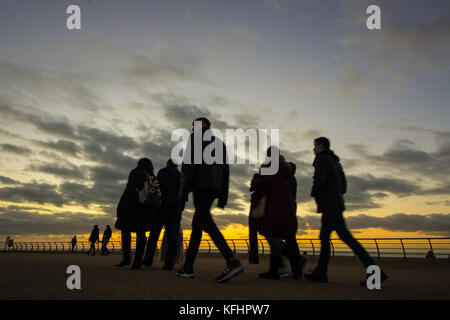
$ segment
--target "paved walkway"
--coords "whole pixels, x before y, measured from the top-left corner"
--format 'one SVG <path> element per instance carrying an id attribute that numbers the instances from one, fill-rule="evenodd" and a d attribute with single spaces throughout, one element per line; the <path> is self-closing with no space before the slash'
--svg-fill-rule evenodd
<path id="1" fill-rule="evenodd" d="M 450 265 L 446 260 L 438 261 L 427 261 L 423 259 L 378 259 L 379 265 L 386 270 L 392 278 L 382 284 L 382 289 L 373 291 L 360 287 L 359 282 L 364 276 L 365 271 L 358 259 L 351 257 L 336 257 L 331 259 L 329 270 L 330 284 L 318 284 L 300 280 L 296 281 L 285 278 L 279 281 L 258 279 L 258 273 L 266 271 L 268 267 L 267 257 L 263 257 L 258 265 L 249 265 L 246 256 L 240 256 L 245 272 L 225 284 L 215 284 L 214 279 L 224 268 L 223 258 L 214 254 L 200 254 L 196 261 L 194 279 L 177 278 L 174 271 L 159 270 L 163 263 L 157 261 L 153 268 L 144 267 L 139 271 L 113 267 L 122 258 L 116 254 L 105 257 L 98 255 L 94 257 L 82 254 L 30 253 L 0 253 L 0 299 L 178 299 L 225 299 L 229 300 L 240 299 L 278 299 L 282 300 L 311 299 L 450 299 Z M 66 286 L 67 277 L 66 270 L 69 265 L 78 265 L 81 269 L 81 290 L 68 290 Z M 312 269 L 317 261 L 317 257 L 309 257 L 306 269 Z"/>

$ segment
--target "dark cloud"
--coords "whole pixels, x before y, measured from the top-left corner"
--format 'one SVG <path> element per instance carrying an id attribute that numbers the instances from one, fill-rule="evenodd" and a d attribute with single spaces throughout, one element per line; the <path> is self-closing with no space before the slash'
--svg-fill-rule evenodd
<path id="1" fill-rule="evenodd" d="M 28 155 L 32 152 L 31 151 L 30 149 L 26 147 L 9 144 L 0 144 L 0 150 L 11 153 L 21 155 Z"/>
<path id="2" fill-rule="evenodd" d="M 0 183 L 4 184 L 5 185 L 13 185 L 20 184 L 20 182 L 14 180 L 8 177 L 2 176 L 0 176 Z"/>
<path id="3" fill-rule="evenodd" d="M 43 164 L 39 165 L 33 165 L 29 166 L 28 170 L 46 173 L 58 177 L 69 180 L 69 179 L 82 180 L 86 177 L 85 172 L 80 168 L 76 166 L 70 165 L 63 166 L 55 164 Z"/>
<path id="4" fill-rule="evenodd" d="M 41 204 L 53 204 L 56 206 L 61 206 L 66 202 L 63 196 L 57 192 L 57 186 L 44 183 L 35 183 L 27 183 L 12 187 L 6 187 L 0 188 L 0 200 L 7 201 L 14 201 L 20 203 L 24 201 L 27 202 L 35 202 Z"/>
<path id="5" fill-rule="evenodd" d="M 356 229 L 379 228 L 394 232 L 410 232 L 433 233 L 445 236 L 450 235 L 450 214 L 408 214 L 398 213 L 382 217 L 376 217 L 362 214 L 345 218 L 349 229 Z M 320 230 L 321 224 L 321 215 L 306 215 L 308 216 L 299 217 L 299 228 L 307 230 Z"/>
<path id="6" fill-rule="evenodd" d="M 35 143 L 44 147 L 47 149 L 51 149 L 62 153 L 76 157 L 81 150 L 81 149 L 77 144 L 73 142 L 68 140 L 61 139 L 54 142 L 50 141 L 46 142 L 39 141 L 35 141 Z"/>

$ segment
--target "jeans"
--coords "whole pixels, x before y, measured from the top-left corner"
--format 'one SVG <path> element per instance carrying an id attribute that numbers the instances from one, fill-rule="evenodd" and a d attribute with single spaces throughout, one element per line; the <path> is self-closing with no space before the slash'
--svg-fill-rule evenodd
<path id="1" fill-rule="evenodd" d="M 212 205 L 217 196 L 217 192 L 212 189 L 202 189 L 193 192 L 195 210 L 192 222 L 192 230 L 189 245 L 186 254 L 185 266 L 193 266 L 201 241 L 203 231 L 207 232 L 224 258 L 228 261 L 233 257 L 233 253 L 217 226 L 213 220 L 210 211 Z"/>
<path id="2" fill-rule="evenodd" d="M 142 260 L 142 256 L 144 252 L 146 243 L 146 239 L 145 232 L 137 232 L 136 235 L 136 242 L 135 261 L 138 262 Z M 122 244 L 123 256 L 124 260 L 128 260 L 131 259 L 131 232 L 122 231 L 121 234 L 122 240 Z"/>
<path id="3" fill-rule="evenodd" d="M 150 232 L 148 240 L 145 259 L 150 265 L 153 261 L 154 256 L 157 242 L 160 236 L 161 231 L 163 226 L 165 227 L 168 243 L 168 247 L 166 255 L 165 264 L 168 267 L 173 267 L 177 253 L 178 241 L 180 226 L 181 214 L 179 204 L 178 204 L 164 205 L 164 203 L 161 209 L 162 216 L 156 223 Z"/>
<path id="4" fill-rule="evenodd" d="M 323 274 L 327 273 L 328 264 L 330 259 L 330 235 L 333 230 L 335 230 L 342 241 L 350 247 L 363 263 L 366 268 L 371 265 L 375 264 L 373 260 L 366 251 L 352 235 L 347 228 L 345 222 L 342 210 L 330 210 L 328 211 L 324 211 L 322 215 L 322 225 L 320 233 L 321 247 L 320 256 L 317 268 L 317 271 Z"/>
<path id="5" fill-rule="evenodd" d="M 271 250 L 270 254 L 273 255 L 277 256 L 281 256 L 281 252 L 282 250 L 285 246 L 286 245 L 282 239 L 278 237 L 266 237 L 267 240 L 270 246 Z"/>

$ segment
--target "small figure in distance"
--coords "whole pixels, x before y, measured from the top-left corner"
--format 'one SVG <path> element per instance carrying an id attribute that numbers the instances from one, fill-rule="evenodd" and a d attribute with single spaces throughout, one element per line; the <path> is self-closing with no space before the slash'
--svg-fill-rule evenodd
<path id="1" fill-rule="evenodd" d="M 102 242 L 101 255 L 106 255 L 110 254 L 110 252 L 107 248 L 107 246 L 109 242 L 112 235 L 112 231 L 110 227 L 110 225 L 107 225 L 102 238 Z"/>
<path id="2" fill-rule="evenodd" d="M 91 251 L 94 253 L 91 255 L 95 256 L 95 246 L 99 241 L 99 230 L 98 225 L 94 225 L 93 229 L 91 232 L 89 239 L 90 244 L 90 248 L 88 252 L 87 251 L 87 255 L 90 255 Z"/>
<path id="3" fill-rule="evenodd" d="M 77 238 L 75 234 L 71 241 L 71 252 L 73 253 L 77 243 Z"/>

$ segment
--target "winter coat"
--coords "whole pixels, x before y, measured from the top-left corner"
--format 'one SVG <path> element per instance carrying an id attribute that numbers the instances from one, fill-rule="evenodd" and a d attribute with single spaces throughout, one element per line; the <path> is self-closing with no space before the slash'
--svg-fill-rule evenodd
<path id="1" fill-rule="evenodd" d="M 280 162 L 278 172 L 273 175 L 259 175 L 252 180 L 251 185 L 252 189 L 256 190 L 259 196 L 266 198 L 265 213 L 263 217 L 257 220 L 258 231 L 266 237 L 270 236 L 283 237 L 295 235 L 298 227 L 296 213 L 296 208 L 292 193 L 291 187 L 289 179 L 291 169 L 290 165 L 285 162 Z M 263 166 L 268 166 L 271 164 L 267 164 Z"/>
<path id="2" fill-rule="evenodd" d="M 130 232 L 136 232 L 149 231 L 156 218 L 156 209 L 152 207 L 141 204 L 138 199 L 138 193 L 137 189 L 140 190 L 144 187 L 144 183 L 147 178 L 147 174 L 146 171 L 136 168 L 131 171 L 129 175 L 128 182 L 117 207 L 117 215 L 118 221 L 116 224 L 116 228 L 123 231 Z"/>
<path id="3" fill-rule="evenodd" d="M 345 205 L 343 195 L 346 191 L 347 185 L 346 178 L 338 156 L 337 156 L 330 150 L 326 150 L 317 154 L 313 163 L 315 170 L 313 180 L 313 185 L 311 193 L 311 196 L 314 197 L 317 204 L 317 212 L 323 212 L 329 210 L 345 210 Z"/>
<path id="4" fill-rule="evenodd" d="M 91 232 L 89 239 L 90 242 L 92 243 L 99 242 L 99 231 L 98 227 L 95 227 Z"/>
<path id="5" fill-rule="evenodd" d="M 202 164 L 194 164 L 194 133 L 192 133 L 189 139 L 188 146 L 190 152 L 186 151 L 185 156 L 185 160 L 190 157 L 190 164 L 184 161 L 182 165 L 180 195 L 181 201 L 187 201 L 188 195 L 191 191 L 195 191 L 203 189 L 215 189 L 218 193 L 218 206 L 223 208 L 226 204 L 228 199 L 229 177 L 229 166 L 226 160 L 226 150 L 225 143 L 213 135 L 211 141 L 202 141 L 202 153 L 208 145 L 215 141 L 223 147 L 223 157 L 222 164 L 217 163 L 207 164 L 202 160 Z M 202 132 L 206 132 L 204 128 Z"/>
<path id="6" fill-rule="evenodd" d="M 157 177 L 160 185 L 162 196 L 162 207 L 173 205 L 179 205 L 179 199 L 180 185 L 181 175 L 178 169 L 174 166 L 172 167 L 167 167 L 163 168 L 158 172 Z"/>

